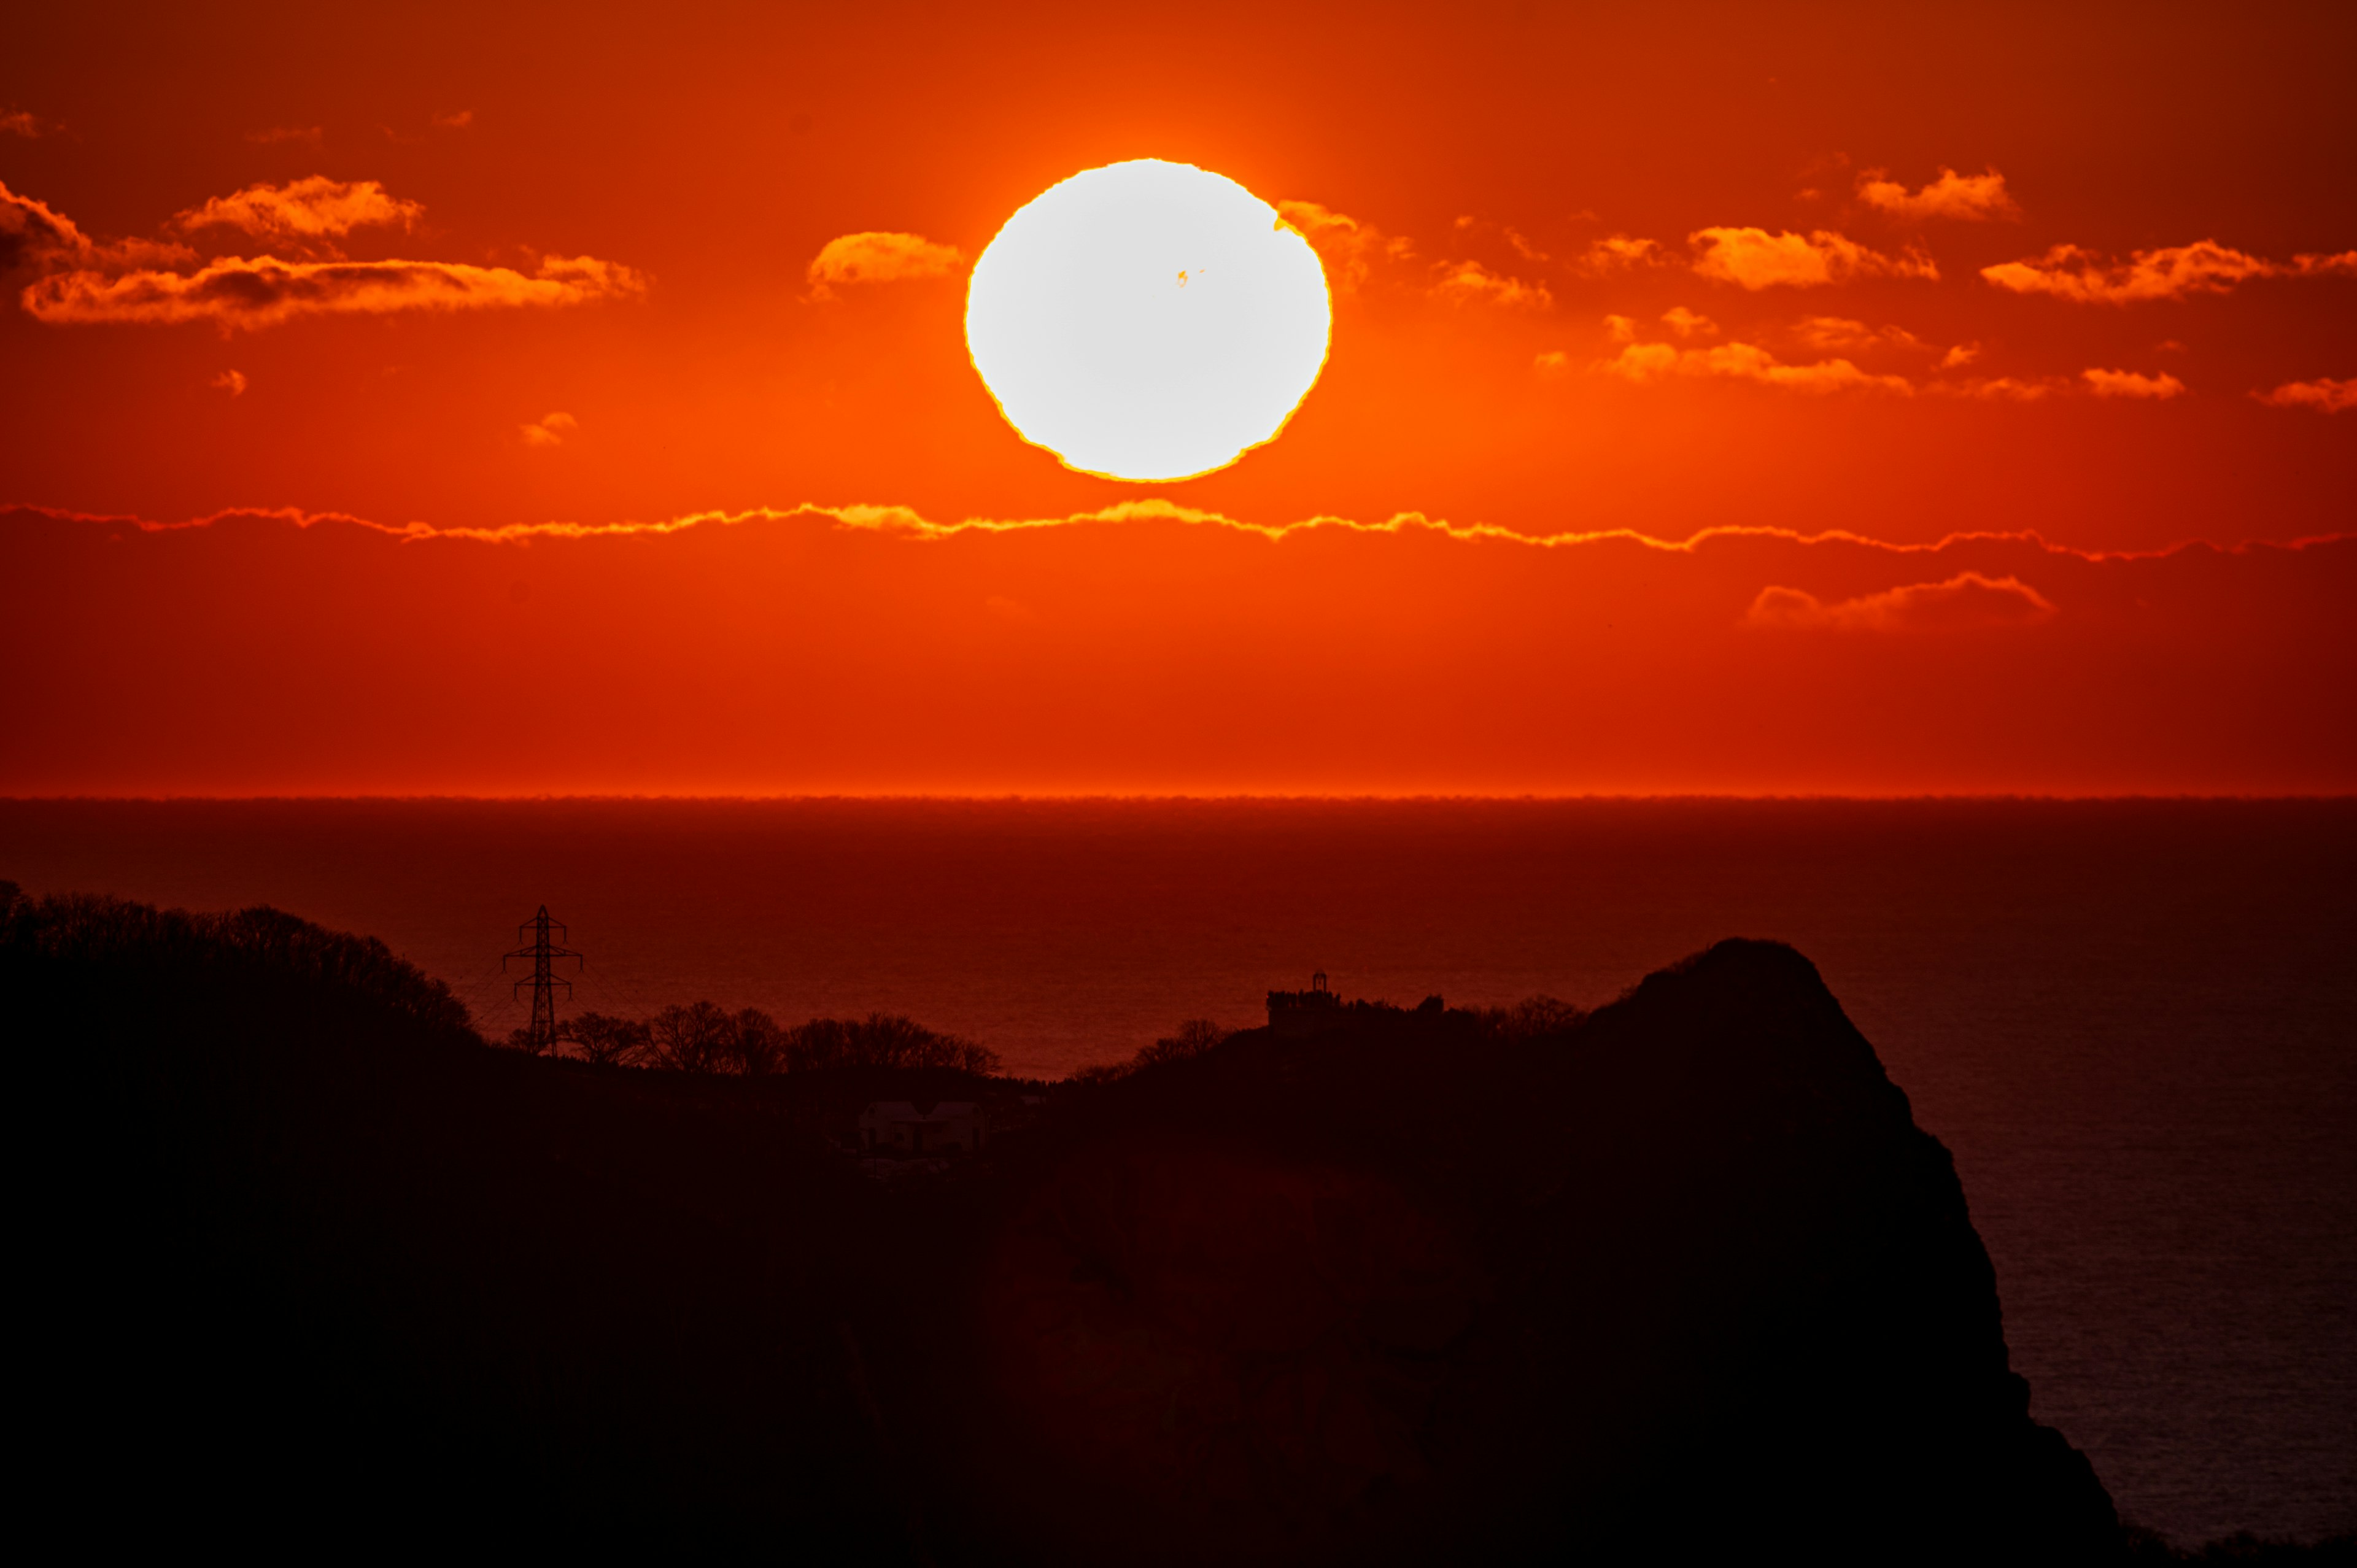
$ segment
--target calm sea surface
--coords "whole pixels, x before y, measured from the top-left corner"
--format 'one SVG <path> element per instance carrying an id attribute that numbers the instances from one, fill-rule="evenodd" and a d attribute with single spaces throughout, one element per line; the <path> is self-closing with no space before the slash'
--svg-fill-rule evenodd
<path id="1" fill-rule="evenodd" d="M 1345 994 L 1487 1004 L 1544 993 L 1589 1005 L 1721 936 L 1778 937 L 1810 955 L 1961 1168 L 1975 1219 L 1996 1262 L 2014 1362 L 2034 1383 L 2036 1412 L 2088 1451 L 2127 1516 L 2190 1541 L 2244 1529 L 2305 1536 L 2357 1527 L 2357 802 L 0 802 L 0 873 L 35 892 L 83 889 L 203 908 L 266 901 L 330 926 L 375 934 L 457 989 L 492 1032 L 519 1019 L 498 961 L 542 902 L 588 959 L 575 1005 L 632 1013 L 702 997 L 796 1019 L 886 1009 L 980 1039 L 1033 1076 L 1121 1058 L 1186 1017 L 1257 1023 L 1262 993 L 1324 969 Z"/>

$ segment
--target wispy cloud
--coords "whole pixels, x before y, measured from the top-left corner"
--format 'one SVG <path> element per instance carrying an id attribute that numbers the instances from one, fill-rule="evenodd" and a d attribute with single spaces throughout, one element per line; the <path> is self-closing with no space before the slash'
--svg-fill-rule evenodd
<path id="1" fill-rule="evenodd" d="M 232 399 L 242 396 L 248 386 L 248 379 L 239 371 L 231 368 L 213 378 L 209 385 L 226 391 Z"/>
<path id="2" fill-rule="evenodd" d="M 1857 196 L 1866 205 L 1891 216 L 1910 220 L 1943 219 L 1971 221 L 2019 220 L 2022 209 L 2007 189 L 2003 176 L 1993 168 L 1978 176 L 1963 176 L 1943 166 L 1937 179 L 1911 192 L 1879 169 L 1863 171 L 1857 178 Z"/>
<path id="3" fill-rule="evenodd" d="M 1719 330 L 1717 324 L 1709 317 L 1681 306 L 1673 307 L 1663 314 L 1660 320 L 1680 338 L 1716 335 Z"/>
<path id="4" fill-rule="evenodd" d="M 518 427 L 526 446 L 537 448 L 550 448 L 563 446 L 568 436 L 577 434 L 579 427 L 577 420 L 568 413 L 553 412 L 538 421 Z"/>
<path id="5" fill-rule="evenodd" d="M 1553 304 L 1552 295 L 1543 284 L 1531 284 L 1515 277 L 1492 272 L 1476 260 L 1435 263 L 1435 280 L 1428 291 L 1432 296 L 1456 306 L 1478 303 L 1513 308 L 1544 309 Z"/>
<path id="6" fill-rule="evenodd" d="M 28 111 L 13 110 L 0 113 L 0 134 L 13 135 L 28 139 L 38 139 L 59 127 Z"/>
<path id="7" fill-rule="evenodd" d="M 464 109 L 450 113 L 438 113 L 432 115 L 430 122 L 436 128 L 454 130 L 469 128 L 474 122 L 474 114 L 471 109 Z"/>
<path id="8" fill-rule="evenodd" d="M 1539 248 L 1526 236 L 1511 225 L 1477 218 L 1471 215 L 1461 215 L 1456 219 L 1452 227 L 1458 241 L 1485 241 L 1493 234 L 1523 261 L 1543 263 L 1552 259 L 1550 253 Z"/>
<path id="9" fill-rule="evenodd" d="M 2184 394 L 2188 389 L 2179 379 L 2166 373 L 2153 378 L 2132 371 L 2091 368 L 2082 371 L 2082 379 L 2096 397 L 2167 401 Z"/>
<path id="10" fill-rule="evenodd" d="M 260 239 L 285 241 L 320 241 L 342 236 L 361 226 L 411 229 L 425 211 L 420 202 L 391 197 L 378 180 L 339 181 L 316 175 L 282 185 L 256 184 L 176 215 L 171 225 L 184 232 L 210 227 L 235 228 Z"/>
<path id="11" fill-rule="evenodd" d="M 63 267 L 99 268 L 144 265 L 167 266 L 194 263 L 196 253 L 181 245 L 133 239 L 101 243 L 89 238 L 68 218 L 37 199 L 18 195 L 0 182 L 0 274 L 24 268 L 48 270 Z"/>
<path id="12" fill-rule="evenodd" d="M 1744 625 L 1757 629 L 1889 633 L 1929 633 L 2014 628 L 2038 625 L 2054 617 L 2055 607 L 2032 587 L 2011 575 L 1994 578 L 1969 570 L 1942 582 L 1909 585 L 1829 604 L 1805 590 L 1772 585 L 1761 590 L 1744 618 Z"/>
<path id="13" fill-rule="evenodd" d="M 1368 281 L 1376 264 L 1405 261 L 1414 253 L 1408 241 L 1382 232 L 1379 229 L 1313 201 L 1287 199 L 1273 203 L 1283 220 L 1301 234 L 1318 254 L 1326 269 L 1330 285 L 1342 294 L 1353 293 Z"/>
<path id="14" fill-rule="evenodd" d="M 1932 382 L 1924 389 L 1930 392 L 1982 401 L 2012 402 L 2040 402 L 2057 394 L 2077 391 L 2075 383 L 2060 377 L 2029 378 L 2000 376 Z"/>
<path id="15" fill-rule="evenodd" d="M 1617 357 L 1598 363 L 1598 370 L 1642 385 L 1675 377 L 1712 377 L 1745 381 L 1786 390 L 1820 393 L 1857 390 L 1876 390 L 1907 395 L 1915 390 L 1905 377 L 1865 371 L 1847 359 L 1835 359 L 1803 364 L 1786 364 L 1760 345 L 1736 342 L 1702 349 L 1681 349 L 1670 343 L 1629 343 Z"/>
<path id="16" fill-rule="evenodd" d="M 1328 514 L 1281 523 L 1252 521 L 1151 496 L 1065 514 L 935 521 L 909 505 L 803 502 L 791 507 L 757 506 L 736 511 L 717 509 L 651 520 L 509 523 L 491 527 L 382 522 L 346 512 L 237 506 L 175 521 L 0 502 L 0 515 L 38 516 L 67 522 L 128 526 L 144 534 L 184 532 L 249 520 L 274 520 L 298 532 L 330 523 L 413 543 L 441 540 L 518 543 L 544 540 L 641 537 L 790 524 L 932 541 L 992 536 L 1033 536 L 1067 530 L 1171 524 L 1273 542 L 1330 536 L 1432 537 L 1458 542 L 1544 552 L 1603 545 L 1632 545 L 1647 554 L 1694 555 L 1744 540 L 1854 550 L 1898 571 L 1936 570 L 1941 557 L 1981 544 L 2000 543 L 2040 566 L 2164 561 L 2190 556 L 2234 556 L 2328 544 L 2357 551 L 2357 533 L 2326 535 L 2280 545 L 2256 542 L 2229 548 L 2203 542 L 2145 551 L 2093 550 L 2059 543 L 2033 531 L 1952 532 L 1932 541 L 1887 540 L 1842 529 L 1810 532 L 1760 523 L 1719 523 L 1683 536 L 1656 535 L 1624 527 L 1533 533 L 1494 523 L 1454 521 L 1413 510 L 1369 521 Z M 2007 566 L 2013 576 L 2031 568 Z"/>
<path id="17" fill-rule="evenodd" d="M 806 273 L 812 300 L 831 299 L 835 285 L 869 285 L 948 275 L 964 263 L 964 256 L 955 247 L 933 242 L 917 234 L 865 231 L 829 240 L 809 264 Z"/>
<path id="18" fill-rule="evenodd" d="M 1653 240 L 1616 234 L 1592 242 L 1571 264 L 1572 270 L 1582 276 L 1601 278 L 1620 274 L 1642 266 L 1663 264 L 1669 258 L 1662 246 Z"/>
<path id="19" fill-rule="evenodd" d="M 1930 257 L 1911 249 L 1896 257 L 1878 252 L 1830 231 L 1814 231 L 1806 235 L 1788 231 L 1773 233 L 1757 227 L 1712 227 L 1695 231 L 1688 241 L 1703 252 L 1692 265 L 1696 274 L 1755 291 L 1773 286 L 1821 286 L 1871 276 L 1936 279 L 1939 272 Z"/>
<path id="20" fill-rule="evenodd" d="M 70 219 L 36 199 L 18 195 L 0 182 L 0 272 L 12 271 L 21 266 L 44 264 L 55 260 L 73 261 L 91 254 L 94 247 Z"/>
<path id="21" fill-rule="evenodd" d="M 2303 254 L 2281 263 L 2205 240 L 2186 245 L 2135 252 L 2127 263 L 2116 263 L 2085 248 L 2068 244 L 2057 245 L 2040 257 L 1984 267 L 1980 274 L 1993 285 L 2016 293 L 2049 295 L 2076 302 L 2121 305 L 2149 300 L 2179 299 L 2197 293 L 2226 293 L 2251 278 L 2357 275 L 2357 250 L 2337 254 Z"/>
<path id="22" fill-rule="evenodd" d="M 212 322 L 225 330 L 273 327 L 299 316 L 569 306 L 641 294 L 648 285 L 642 273 L 593 257 L 546 257 L 533 273 L 453 263 L 393 260 L 377 262 L 287 262 L 266 258 L 221 257 L 188 274 L 144 268 L 118 274 L 81 269 L 38 278 L 19 296 L 27 313 L 52 325 Z"/>
<path id="23" fill-rule="evenodd" d="M 1861 320 L 1828 316 L 1804 317 L 1792 329 L 1795 338 L 1818 352 L 1854 353 L 1888 349 L 1937 355 L 1944 351 L 1901 328 L 1889 325 L 1876 329 Z"/>
<path id="24" fill-rule="evenodd" d="M 2357 407 L 2357 378 L 2338 380 L 2330 378 L 2319 378 L 2312 381 L 2285 382 L 2268 392 L 2252 393 L 2258 401 L 2277 407 L 2312 409 L 2321 413 L 2333 413 Z"/>
<path id="25" fill-rule="evenodd" d="M 28 270 L 37 274 L 17 295 L 25 312 L 52 325 L 210 321 L 224 330 L 262 328 L 306 315 L 563 306 L 642 294 L 649 280 L 635 268 L 589 256 L 544 256 L 533 271 L 436 261 L 315 259 L 226 256 L 202 263 L 187 245 L 135 240 L 95 242 L 60 212 L 0 186 L 0 272 Z M 374 181 L 344 183 L 316 177 L 284 187 L 256 186 L 182 214 L 174 221 L 191 231 L 221 224 L 303 242 L 341 234 L 362 223 L 408 223 L 421 209 L 387 196 Z"/>

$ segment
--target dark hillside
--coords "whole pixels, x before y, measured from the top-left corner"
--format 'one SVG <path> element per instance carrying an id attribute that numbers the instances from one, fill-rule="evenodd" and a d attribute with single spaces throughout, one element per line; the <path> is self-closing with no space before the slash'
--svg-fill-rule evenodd
<path id="1" fill-rule="evenodd" d="M 532 1058 L 484 1047 L 443 991 L 376 946 L 266 911 L 199 918 L 110 902 L 9 899 L 0 934 L 0 994 L 31 1092 L 17 1102 L 27 1193 L 33 1403 L 48 1438 L 36 1489 L 92 1540 L 417 1545 L 466 1538 L 658 1552 L 798 1551 L 825 1562 L 1421 1562 L 1789 1555 L 1839 1562 L 2104 1561 L 2126 1545 L 2084 1459 L 2025 1415 L 2026 1388 L 2007 1369 L 1994 1280 L 1951 1165 L 1804 959 L 1775 944 L 1725 942 L 1570 1027 L 1537 1036 L 1465 1011 L 1340 1008 L 1329 1028 L 1247 1033 L 1112 1081 L 1060 1090 L 1042 1124 L 936 1176 L 874 1182 L 829 1137 L 861 1100 L 985 1094 L 978 1079 L 828 1072 L 739 1080 Z"/>
<path id="2" fill-rule="evenodd" d="M 485 1048 L 448 995 L 377 948 L 268 911 L 197 918 L 99 900 L 15 905 L 0 944 L 0 985 L 20 1055 L 34 1056 L 39 1114 L 24 1116 L 38 1173 L 32 1294 L 46 1422 L 45 1485 L 93 1539 L 420 1544 L 466 1534 L 615 1548 L 749 1547 L 781 1538 L 851 1542 L 898 1515 L 877 1493 L 870 1432 L 849 1384 L 827 1269 L 869 1193 L 763 1098 L 681 1075 L 593 1069 Z"/>

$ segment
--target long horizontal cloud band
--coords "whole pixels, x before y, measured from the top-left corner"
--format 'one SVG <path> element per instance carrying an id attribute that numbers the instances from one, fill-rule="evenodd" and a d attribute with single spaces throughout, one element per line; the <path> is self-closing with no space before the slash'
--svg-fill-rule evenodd
<path id="1" fill-rule="evenodd" d="M 1156 502 L 1076 519 L 939 525 L 896 508 L 806 508 L 639 525 L 442 532 L 293 514 L 234 513 L 177 527 L 21 510 L 0 515 L 0 651 L 16 675 L 0 693 L 0 789 L 9 792 L 1092 790 L 2344 790 L 2357 786 L 2356 538 L 2117 556 L 2072 551 L 2025 534 L 1973 534 L 1911 548 L 1850 535 L 1730 528 L 1669 543 L 1626 532 L 1528 538 L 1407 519 L 1260 529 Z"/>
<path id="2" fill-rule="evenodd" d="M 641 293 L 644 276 L 627 266 L 587 257 L 548 259 L 533 273 L 455 263 L 402 261 L 309 263 L 231 257 L 211 262 L 191 274 L 145 269 L 121 274 L 74 270 L 40 278 L 22 290 L 21 301 L 27 313 L 50 324 L 129 323 L 163 324 L 210 319 L 228 327 L 261 328 L 301 315 L 560 306 Z"/>

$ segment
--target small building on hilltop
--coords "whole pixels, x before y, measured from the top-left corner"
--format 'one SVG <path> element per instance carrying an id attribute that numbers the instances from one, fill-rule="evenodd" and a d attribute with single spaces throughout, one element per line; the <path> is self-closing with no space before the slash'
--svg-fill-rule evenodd
<path id="1" fill-rule="evenodd" d="M 911 1101 L 871 1101 L 860 1113 L 856 1122 L 860 1153 L 927 1157 L 955 1154 L 975 1154 L 983 1148 L 986 1121 L 978 1104 L 971 1101 L 941 1101 L 922 1111 Z"/>
<path id="2" fill-rule="evenodd" d="M 1328 987 L 1328 977 L 1322 971 L 1314 973 L 1310 988 L 1303 991 L 1271 991 L 1266 994 L 1269 1027 L 1277 1034 L 1310 1033 L 1327 1026 L 1340 1016 L 1340 998 Z"/>

